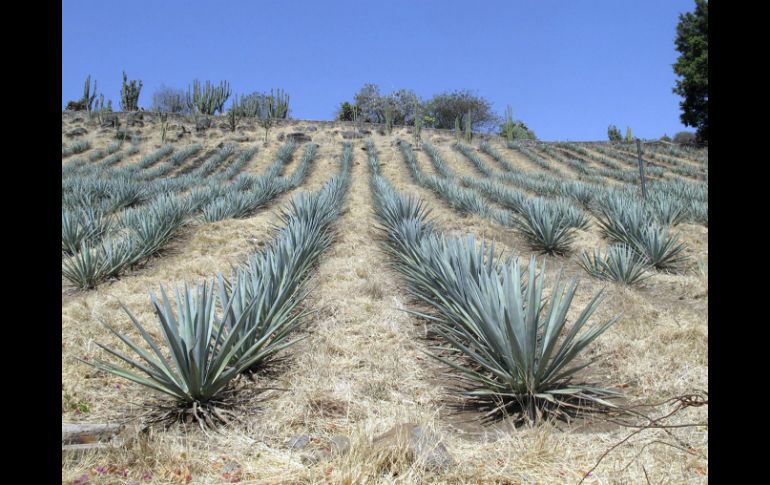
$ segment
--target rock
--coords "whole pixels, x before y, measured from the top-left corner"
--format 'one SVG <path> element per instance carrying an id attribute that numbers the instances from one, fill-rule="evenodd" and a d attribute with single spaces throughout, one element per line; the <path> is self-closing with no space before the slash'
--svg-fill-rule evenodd
<path id="1" fill-rule="evenodd" d="M 76 137 L 83 136 L 89 132 L 86 129 L 82 127 L 78 127 L 66 133 L 67 138 L 72 138 Z"/>
<path id="2" fill-rule="evenodd" d="M 318 128 L 314 126 L 310 126 L 305 128 L 305 131 L 313 132 L 317 131 Z"/>
<path id="3" fill-rule="evenodd" d="M 359 130 L 359 133 L 363 135 L 370 135 L 371 133 L 371 131 L 367 129 L 363 129 Z"/>
<path id="4" fill-rule="evenodd" d="M 341 456 L 347 454 L 350 450 L 350 440 L 346 436 L 338 435 L 334 436 L 327 442 L 318 442 L 314 443 L 305 435 L 297 435 L 290 443 L 292 449 L 303 449 L 308 447 L 308 443 L 312 443 L 310 451 L 301 455 L 300 459 L 303 464 L 309 465 L 313 465 L 323 461 L 327 461 L 337 456 Z"/>
<path id="5" fill-rule="evenodd" d="M 348 437 L 341 435 L 337 435 L 331 438 L 331 448 L 334 455 L 343 455 L 347 454 L 350 450 L 351 445 Z"/>
<path id="6" fill-rule="evenodd" d="M 416 463 L 429 470 L 446 470 L 455 464 L 453 459 L 437 434 L 425 428 L 414 423 L 403 423 L 395 426 L 383 434 L 375 438 L 372 444 L 377 449 L 383 450 L 396 449 L 406 446 L 409 457 Z"/>
<path id="7" fill-rule="evenodd" d="M 279 141 L 283 141 L 285 138 L 285 137 L 284 133 L 280 133 L 277 137 L 278 142 Z"/>
<path id="8" fill-rule="evenodd" d="M 383 129 L 381 128 L 377 130 L 377 132 L 380 136 L 384 136 L 386 135 L 386 131 Z"/>
<path id="9" fill-rule="evenodd" d="M 354 131 L 344 131 L 340 133 L 344 140 L 345 139 L 353 139 L 362 138 L 362 135 Z"/>
<path id="10" fill-rule="evenodd" d="M 76 117 L 72 119 L 71 122 L 71 123 L 75 124 L 74 123 L 82 122 L 85 120 L 81 117 Z"/>
<path id="11" fill-rule="evenodd" d="M 293 132 L 295 133 L 291 133 L 286 136 L 287 139 L 292 139 L 297 143 L 309 142 L 312 141 L 312 138 L 304 133 L 300 132 Z"/>
<path id="12" fill-rule="evenodd" d="M 197 120 L 195 124 L 196 131 L 201 132 L 199 131 L 204 131 L 211 127 L 211 119 L 205 117 Z"/>
<path id="13" fill-rule="evenodd" d="M 288 448 L 293 450 L 296 449 L 302 449 L 306 447 L 310 440 L 310 436 L 303 434 L 299 434 L 290 440 L 288 444 Z"/>
<path id="14" fill-rule="evenodd" d="M 100 127 L 115 127 L 119 126 L 119 122 L 118 115 L 114 113 L 108 113 L 103 115 L 103 121 Z"/>

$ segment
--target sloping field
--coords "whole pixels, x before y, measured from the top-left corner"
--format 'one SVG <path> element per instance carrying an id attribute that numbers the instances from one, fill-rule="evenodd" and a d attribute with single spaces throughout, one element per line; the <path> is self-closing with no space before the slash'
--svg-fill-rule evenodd
<path id="1" fill-rule="evenodd" d="M 407 128 L 398 127 L 389 135 L 376 128 L 357 138 L 350 123 L 287 121 L 273 129 L 265 146 L 263 130 L 244 122 L 232 133 L 216 118 L 209 130 L 197 131 L 194 122 L 170 118 L 165 143 L 161 143 L 159 123 L 148 112 L 119 140 L 114 127 L 96 127 L 83 114 L 62 114 L 62 423 L 127 423 L 124 444 L 116 448 L 63 453 L 63 483 L 551 483 L 696 483 L 708 482 L 708 408 L 689 396 L 708 392 L 708 239 L 707 154 L 646 146 L 648 202 L 640 203 L 635 147 L 572 143 L 508 143 L 495 137 L 456 144 L 453 134 L 423 130 L 420 146 Z M 462 371 L 432 357 L 434 353 L 457 363 L 437 329 L 437 308 L 417 299 L 381 214 L 386 200 L 413 194 L 431 210 L 433 236 L 494 241 L 494 264 L 517 255 L 526 276 L 534 255 L 538 271 L 544 267 L 544 296 L 549 296 L 557 277 L 581 280 L 565 316 L 568 329 L 600 290 L 605 294 L 589 321 L 598 324 L 621 317 L 583 351 L 576 363 L 594 362 L 574 376 L 620 393 L 615 405 L 636 410 L 636 415 L 601 414 L 514 427 L 514 417 L 482 423 L 483 411 L 454 389 L 465 382 Z M 292 207 L 315 198 L 329 204 L 299 290 L 286 308 L 300 317 L 287 336 L 291 344 L 256 372 L 237 375 L 227 387 L 237 402 L 223 425 L 201 426 L 190 412 L 171 425 L 146 426 L 162 394 L 83 363 L 100 359 L 120 363 L 96 343 L 134 355 L 102 322 L 138 343 L 144 340 L 121 306 L 121 302 L 168 353 L 150 296 L 163 286 L 175 303 L 174 288 L 229 276 L 248 260 L 275 248 L 291 224 Z M 589 275 L 584 266 L 597 249 L 599 259 L 623 237 L 648 259 L 635 259 L 646 277 L 630 286 Z M 394 431 L 395 425 L 418 424 L 425 439 L 419 447 Z M 632 230 L 636 217 L 646 217 L 639 237 Z M 670 414 L 650 429 L 620 425 L 620 421 L 643 427 Z M 561 221 L 554 235 L 544 219 Z"/>

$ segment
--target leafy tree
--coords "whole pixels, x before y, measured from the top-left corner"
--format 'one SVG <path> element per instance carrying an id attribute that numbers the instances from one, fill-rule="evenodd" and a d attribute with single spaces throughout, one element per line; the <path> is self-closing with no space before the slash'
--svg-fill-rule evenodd
<path id="1" fill-rule="evenodd" d="M 152 110 L 157 112 L 168 113 L 186 113 L 190 111 L 186 103 L 186 94 L 184 90 L 169 87 L 162 85 L 153 93 L 152 100 Z"/>
<path id="2" fill-rule="evenodd" d="M 453 129 L 456 118 L 460 118 L 461 125 L 464 126 L 469 112 L 473 131 L 499 124 L 499 118 L 493 113 L 490 102 L 483 97 L 475 95 L 467 90 L 437 94 L 426 103 L 427 114 L 435 119 L 433 127 L 443 129 Z"/>
<path id="3" fill-rule="evenodd" d="M 684 125 L 696 128 L 699 141 L 707 144 L 708 139 L 708 0 L 696 0 L 696 6 L 695 11 L 680 15 L 677 27 L 676 50 L 680 52 L 680 56 L 674 66 L 674 72 L 683 78 L 677 81 L 673 92 L 685 98 L 679 103 L 682 109 L 681 120 Z"/>
<path id="4" fill-rule="evenodd" d="M 614 125 L 610 125 L 608 128 L 608 137 L 609 141 L 613 142 L 617 142 L 622 140 L 622 136 L 618 128 Z"/>
<path id="5" fill-rule="evenodd" d="M 377 85 L 369 83 L 364 85 L 358 93 L 354 97 L 354 104 L 360 109 L 359 116 L 361 121 L 373 123 L 383 123 L 385 119 L 385 109 L 384 100 Z"/>
<path id="6" fill-rule="evenodd" d="M 342 121 L 354 121 L 354 114 L 355 106 L 346 101 L 341 104 L 338 112 L 336 116 L 337 120 Z"/>

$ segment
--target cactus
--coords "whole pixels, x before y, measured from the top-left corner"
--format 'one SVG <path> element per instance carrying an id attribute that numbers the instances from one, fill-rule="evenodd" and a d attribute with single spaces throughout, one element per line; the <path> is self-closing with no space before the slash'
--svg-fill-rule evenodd
<path id="1" fill-rule="evenodd" d="M 288 116 L 289 104 L 289 95 L 280 89 L 276 92 L 271 89 L 271 94 L 265 97 L 262 107 L 259 114 L 260 124 L 265 130 L 265 143 L 267 145 L 269 129 L 275 124 L 275 120 L 280 119 L 284 119 Z"/>
<path id="2" fill-rule="evenodd" d="M 123 79 L 121 91 L 121 97 L 120 106 L 122 111 L 138 111 L 138 99 L 143 85 L 141 80 L 138 81 L 134 80 L 128 81 L 127 74 L 123 70 Z"/>
<path id="3" fill-rule="evenodd" d="M 456 142 L 459 143 L 461 139 L 461 127 L 460 118 L 456 116 L 455 121 L 455 132 Z"/>
<path id="4" fill-rule="evenodd" d="M 275 95 L 271 89 L 270 99 L 272 99 L 272 117 L 275 119 L 285 119 L 288 117 L 289 105 L 289 95 L 280 88 Z"/>
<path id="5" fill-rule="evenodd" d="M 414 133 L 415 137 L 415 142 L 416 148 L 420 147 L 421 134 L 421 130 L 424 122 L 424 120 L 420 112 L 419 105 L 420 104 L 416 104 L 415 107 Z"/>
<path id="6" fill-rule="evenodd" d="M 94 79 L 93 90 L 92 95 L 90 85 L 91 76 L 89 75 L 85 82 L 83 99 L 82 100 L 83 105 L 89 114 L 91 113 L 93 104 L 96 97 L 97 82 Z"/>
<path id="7" fill-rule="evenodd" d="M 629 143 L 633 141 L 632 133 L 630 127 L 627 127 L 626 138 L 626 142 L 630 142 Z"/>
<path id="8" fill-rule="evenodd" d="M 393 125 L 393 108 L 390 102 L 386 101 L 384 110 L 386 130 L 389 135 L 392 133 Z"/>
<path id="9" fill-rule="evenodd" d="M 235 102 L 228 111 L 227 115 L 230 128 L 231 132 L 235 132 L 237 125 L 238 120 L 240 117 L 240 109 Z"/>
<path id="10" fill-rule="evenodd" d="M 502 128 L 503 136 L 509 141 L 514 140 L 515 136 L 515 127 L 512 116 L 512 109 L 509 104 L 506 109 L 506 120 Z"/>
<path id="11" fill-rule="evenodd" d="M 168 127 L 168 113 L 156 112 L 160 122 L 161 136 L 161 144 L 165 143 L 166 136 Z"/>
<path id="12" fill-rule="evenodd" d="M 223 113 L 224 104 L 231 94 L 231 90 L 228 81 L 221 81 L 219 86 L 214 86 L 208 80 L 203 88 L 201 82 L 196 79 L 188 90 L 186 98 L 187 105 L 191 112 L 207 115 L 214 115 L 217 111 Z"/>
<path id="13" fill-rule="evenodd" d="M 472 130 L 471 115 L 471 111 L 469 110 L 466 116 L 465 123 L 465 140 L 466 142 L 470 142 L 472 138 Z"/>

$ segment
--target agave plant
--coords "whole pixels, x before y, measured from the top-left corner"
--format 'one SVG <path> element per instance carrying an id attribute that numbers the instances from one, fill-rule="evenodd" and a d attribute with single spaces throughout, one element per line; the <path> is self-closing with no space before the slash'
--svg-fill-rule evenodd
<path id="1" fill-rule="evenodd" d="M 514 227 L 526 237 L 532 248 L 548 254 L 566 254 L 570 249 L 570 245 L 574 239 L 575 228 L 570 222 L 568 215 L 552 205 L 547 204 L 543 199 L 534 199 L 529 201 L 523 212 L 513 219 Z"/>
<path id="2" fill-rule="evenodd" d="M 632 240 L 632 244 L 634 248 L 645 260 L 650 265 L 660 270 L 672 269 L 677 270 L 688 259 L 683 253 L 685 245 L 679 242 L 679 235 L 670 236 L 667 228 L 654 225 L 650 225 L 643 230 L 639 235 Z"/>
<path id="3" fill-rule="evenodd" d="M 518 260 L 502 267 L 500 272 L 482 271 L 475 275 L 457 274 L 457 283 L 465 288 L 464 299 L 451 302 L 466 311 L 454 313 L 452 321 L 445 318 L 439 320 L 436 330 L 448 342 L 448 347 L 439 349 L 462 357 L 456 360 L 434 352 L 434 357 L 460 371 L 463 377 L 463 391 L 470 403 L 485 412 L 485 419 L 491 420 L 512 414 L 516 422 L 535 422 L 544 418 L 566 419 L 579 413 L 614 406 L 606 399 L 615 396 L 616 392 L 587 383 L 575 381 L 577 372 L 590 365 L 592 361 L 576 361 L 581 352 L 616 321 L 617 317 L 581 332 L 601 301 L 601 292 L 593 298 L 567 331 L 567 315 L 578 286 L 576 279 L 566 286 L 558 276 L 549 298 L 543 297 L 544 271 L 538 276 L 536 260 L 532 258 L 529 264 L 528 278 L 524 287 Z M 435 306 L 446 306 L 437 302 Z"/>
<path id="4" fill-rule="evenodd" d="M 589 274 L 599 279 L 615 281 L 629 286 L 639 283 L 651 275 L 647 271 L 649 266 L 644 259 L 639 256 L 637 252 L 627 245 L 613 245 L 608 248 L 606 254 L 602 255 L 598 249 L 592 252 L 583 251 L 580 256 L 579 263 Z"/>
<path id="5" fill-rule="evenodd" d="M 116 241 L 105 241 L 95 246 L 89 245 L 86 240 L 82 242 L 78 252 L 62 260 L 62 276 L 79 289 L 89 289 L 94 288 L 101 282 L 108 278 L 118 276 L 124 269 L 137 261 L 141 253 L 130 238 Z"/>
<path id="6" fill-rule="evenodd" d="M 648 197 L 647 204 L 647 208 L 653 218 L 662 225 L 669 226 L 674 226 L 682 222 L 688 218 L 688 210 L 681 199 L 666 193 L 656 192 L 651 191 Z"/>
<path id="7" fill-rule="evenodd" d="M 125 306 L 121 305 L 150 350 L 145 349 L 106 323 L 106 327 L 137 355 L 132 357 L 97 342 L 99 347 L 129 366 L 123 366 L 100 359 L 85 363 L 159 392 L 172 398 L 175 405 L 163 418 L 183 419 L 189 416 L 201 425 L 214 426 L 216 421 L 228 421 L 222 408 L 224 391 L 231 380 L 250 366 L 259 356 L 257 347 L 244 348 L 245 339 L 251 334 L 240 331 L 245 324 L 249 308 L 245 308 L 240 319 L 234 320 L 230 309 L 239 296 L 239 289 L 234 290 L 229 300 L 220 300 L 219 304 L 225 309 L 222 318 L 216 316 L 216 300 L 213 288 L 205 283 L 192 289 L 185 285 L 183 289 L 176 288 L 176 309 L 175 313 L 164 289 L 160 288 L 161 299 L 151 292 L 151 298 L 170 357 L 166 357 L 153 337 Z"/>

